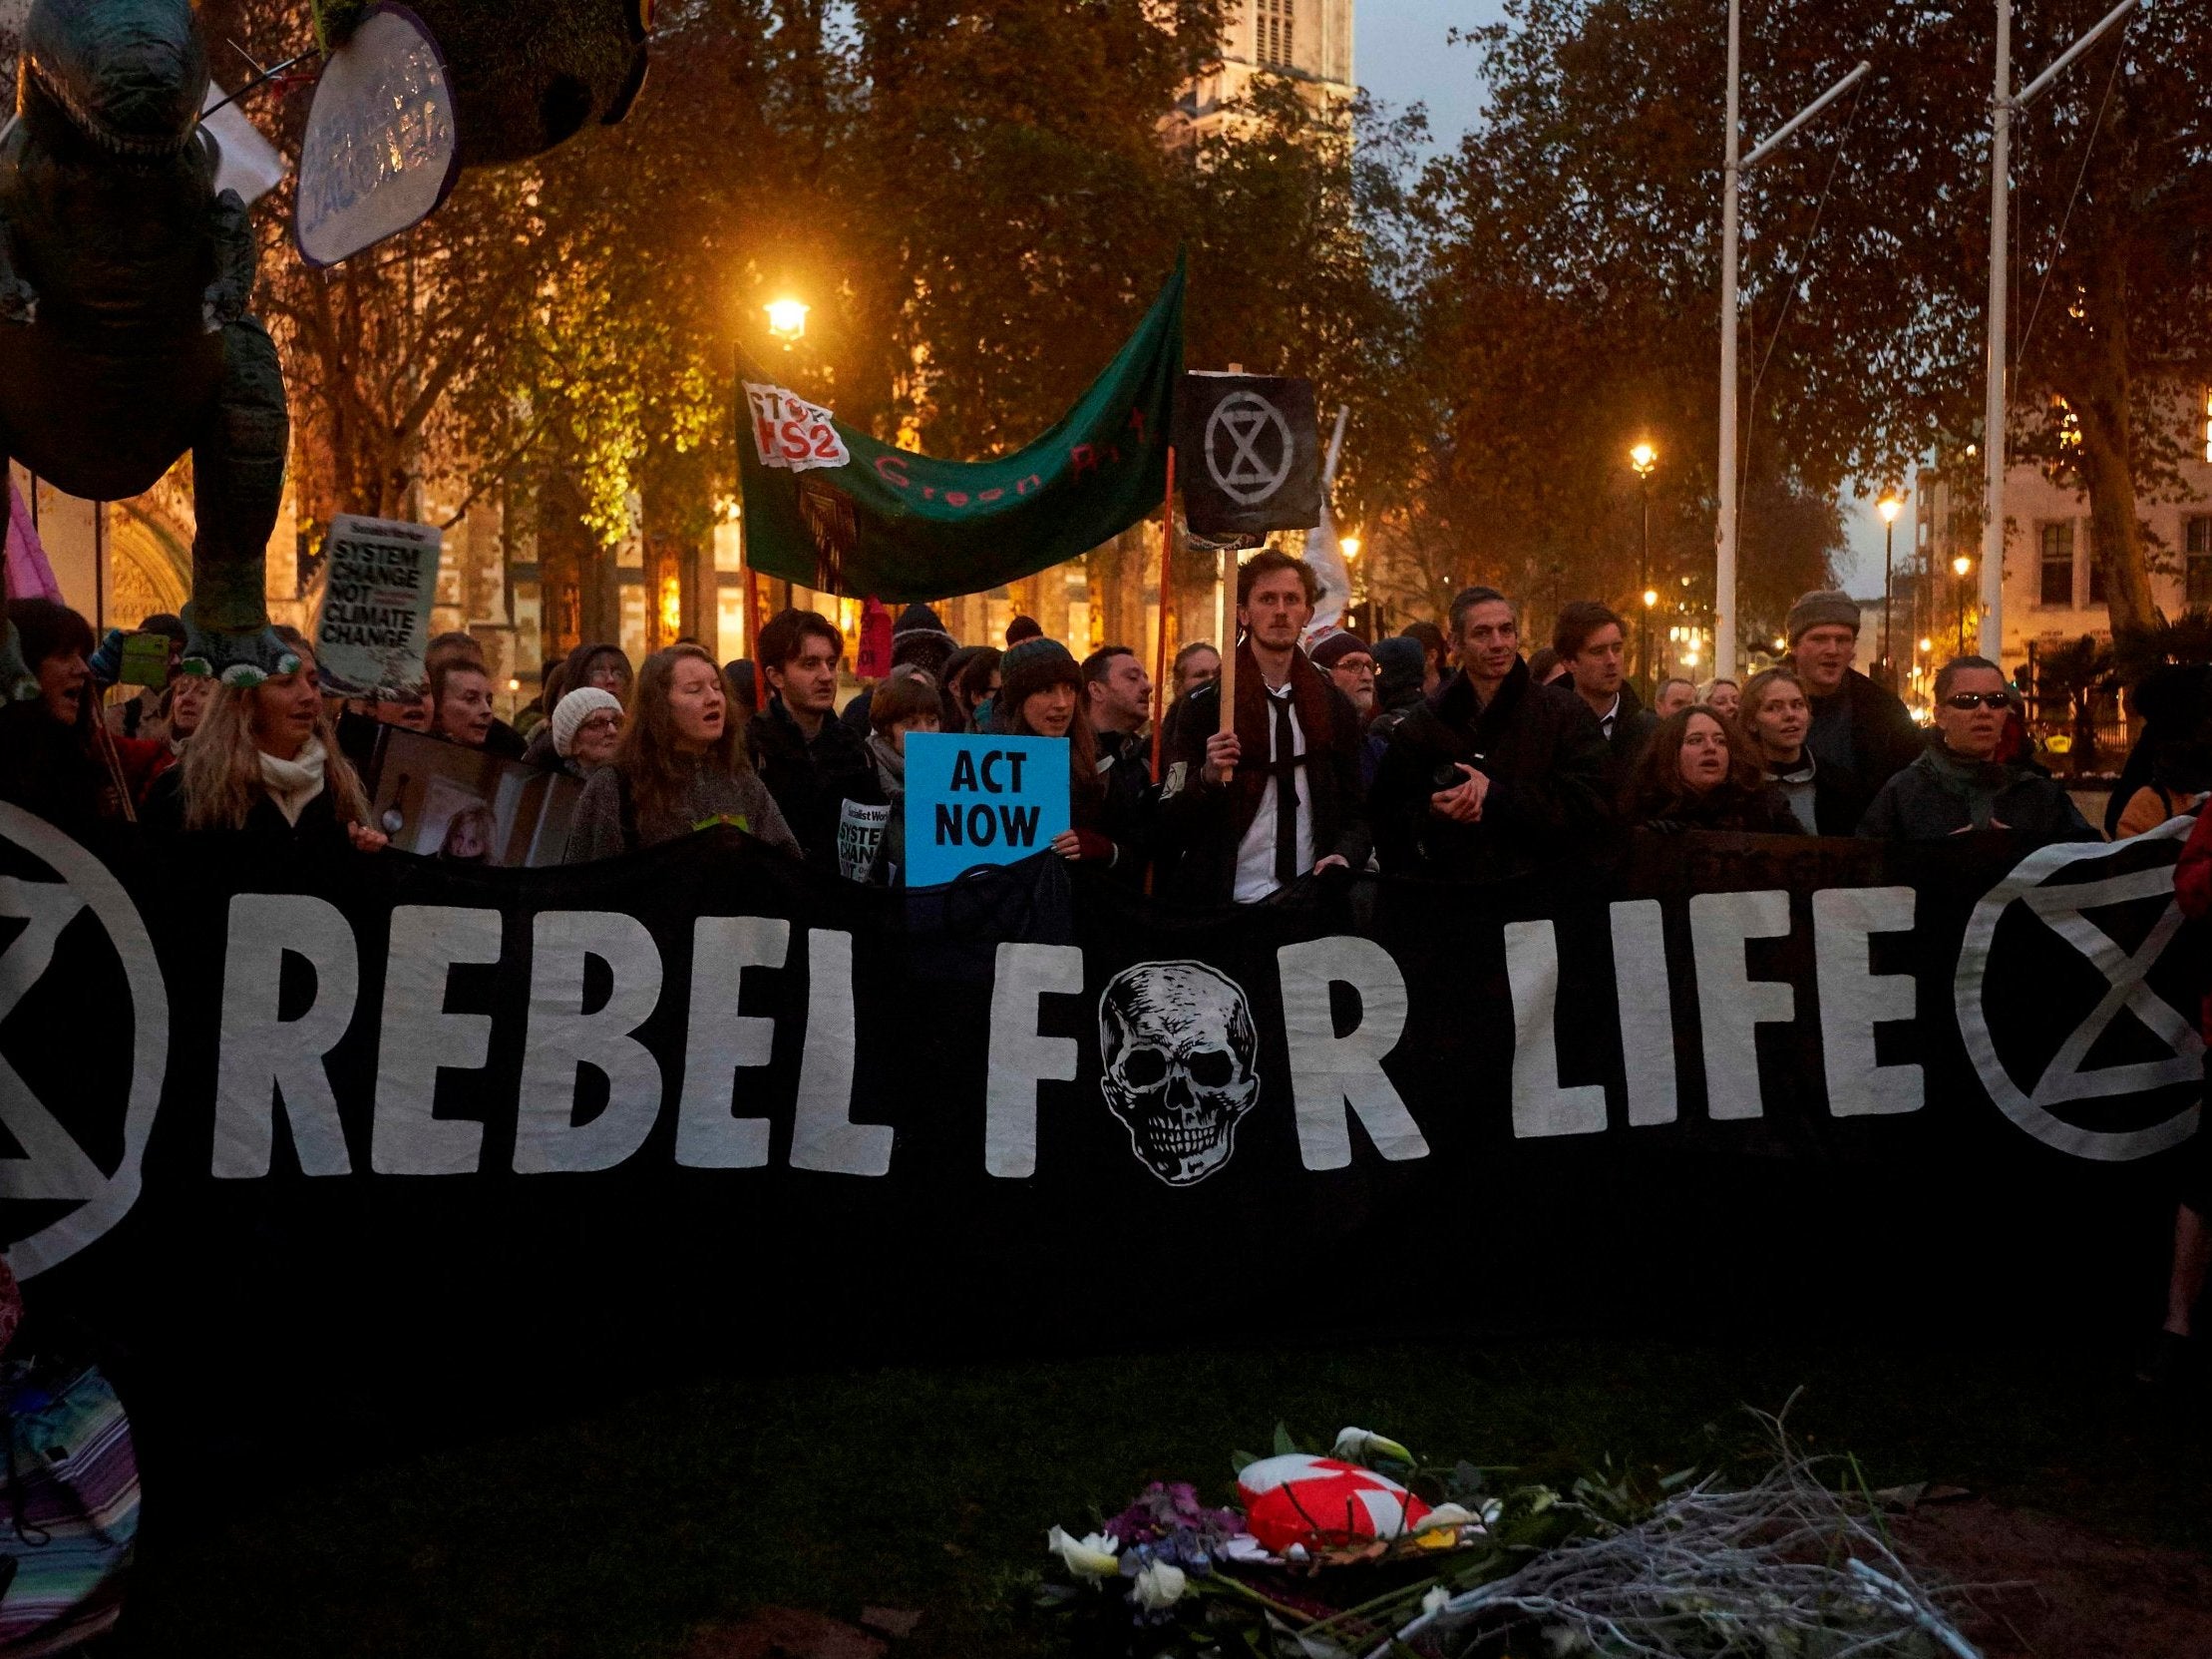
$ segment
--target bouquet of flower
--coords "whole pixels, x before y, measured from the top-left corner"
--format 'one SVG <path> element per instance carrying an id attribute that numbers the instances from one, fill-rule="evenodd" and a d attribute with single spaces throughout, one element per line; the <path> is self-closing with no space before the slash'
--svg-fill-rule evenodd
<path id="1" fill-rule="evenodd" d="M 1621 1472 L 1608 1463 L 1561 1482 L 1507 1478 L 1467 1462 L 1428 1467 L 1396 1441 L 1347 1428 L 1326 1454 L 1300 1450 L 1280 1427 L 1273 1457 L 1238 1454 L 1240 1507 L 1208 1507 L 1191 1482 L 1153 1483 L 1128 1507 L 1080 1539 L 1054 1525 L 1047 1542 L 1067 1576 L 1043 1584 L 1039 1604 L 1063 1616 L 1077 1651 L 1157 1659 L 1503 1659 L 1509 1654 L 1623 1654 L 1655 1659 L 1717 1659 L 1729 1655 L 1884 1655 L 1899 1659 L 1977 1659 L 1939 1604 L 1899 1558 L 1864 1486 L 1837 1491 L 1789 1442 L 1780 1418 L 1757 1414 L 1775 1459 L 1763 1475 L 1735 1488 L 1693 1470 Z"/>

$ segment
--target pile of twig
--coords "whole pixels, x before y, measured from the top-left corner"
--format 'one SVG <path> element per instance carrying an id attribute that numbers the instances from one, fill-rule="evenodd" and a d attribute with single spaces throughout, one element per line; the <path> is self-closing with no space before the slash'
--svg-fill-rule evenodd
<path id="1" fill-rule="evenodd" d="M 1727 1656 L 1851 1659 L 1855 1656 L 1980 1657 L 1894 1549 L 1870 1494 L 1840 1495 L 1820 1479 L 1820 1466 L 1795 1451 L 1780 1417 L 1756 1413 L 1775 1443 L 1777 1461 L 1758 1482 L 1733 1490 L 1703 1481 L 1666 1498 L 1646 1520 L 1545 1551 L 1511 1574 L 1450 1597 L 1397 1632 L 1398 1643 L 1426 1632 L 1423 1649 L 1459 1653 L 1502 1626 L 1533 1621 L 1545 1628 L 1555 1653 L 1589 1652 L 1632 1659 L 1716 1659 Z M 1405 1652 L 1386 1641 L 1375 1655 Z"/>

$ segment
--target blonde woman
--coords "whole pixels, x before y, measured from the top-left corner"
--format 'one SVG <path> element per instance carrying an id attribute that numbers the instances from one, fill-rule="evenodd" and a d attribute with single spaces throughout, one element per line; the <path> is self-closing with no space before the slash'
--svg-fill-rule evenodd
<path id="1" fill-rule="evenodd" d="M 161 776 L 146 807 L 146 822 L 161 829 L 241 833 L 270 843 L 309 848 L 380 850 L 389 838 L 368 825 L 368 800 L 356 772 L 340 751 L 322 701 L 316 667 L 302 639 L 288 641 L 302 658 L 294 672 L 275 674 L 250 687 L 218 684 L 178 765 Z"/>

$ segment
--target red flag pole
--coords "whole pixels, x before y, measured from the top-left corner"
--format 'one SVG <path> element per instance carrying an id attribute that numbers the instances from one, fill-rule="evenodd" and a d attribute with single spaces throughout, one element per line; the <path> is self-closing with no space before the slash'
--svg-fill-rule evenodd
<path id="1" fill-rule="evenodd" d="M 1171 442 L 1166 454 L 1166 486 L 1163 509 L 1163 549 L 1158 590 L 1158 622 L 1156 646 L 1156 670 L 1153 684 L 1151 766 L 1155 781 L 1160 777 L 1163 745 L 1165 688 L 1168 658 L 1167 649 L 1170 588 L 1174 534 L 1174 502 L 1176 470 L 1176 452 Z"/>

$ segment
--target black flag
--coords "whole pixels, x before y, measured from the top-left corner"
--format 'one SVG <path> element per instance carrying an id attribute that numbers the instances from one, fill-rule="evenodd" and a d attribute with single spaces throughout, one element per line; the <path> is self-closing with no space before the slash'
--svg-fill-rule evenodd
<path id="1" fill-rule="evenodd" d="M 1179 482 L 1183 489 L 1189 527 L 1194 534 L 1214 537 L 1315 527 L 1320 515 L 1319 446 L 1311 381 L 1300 378 L 1195 373 L 1185 375 L 1177 409 L 1176 444 Z"/>

